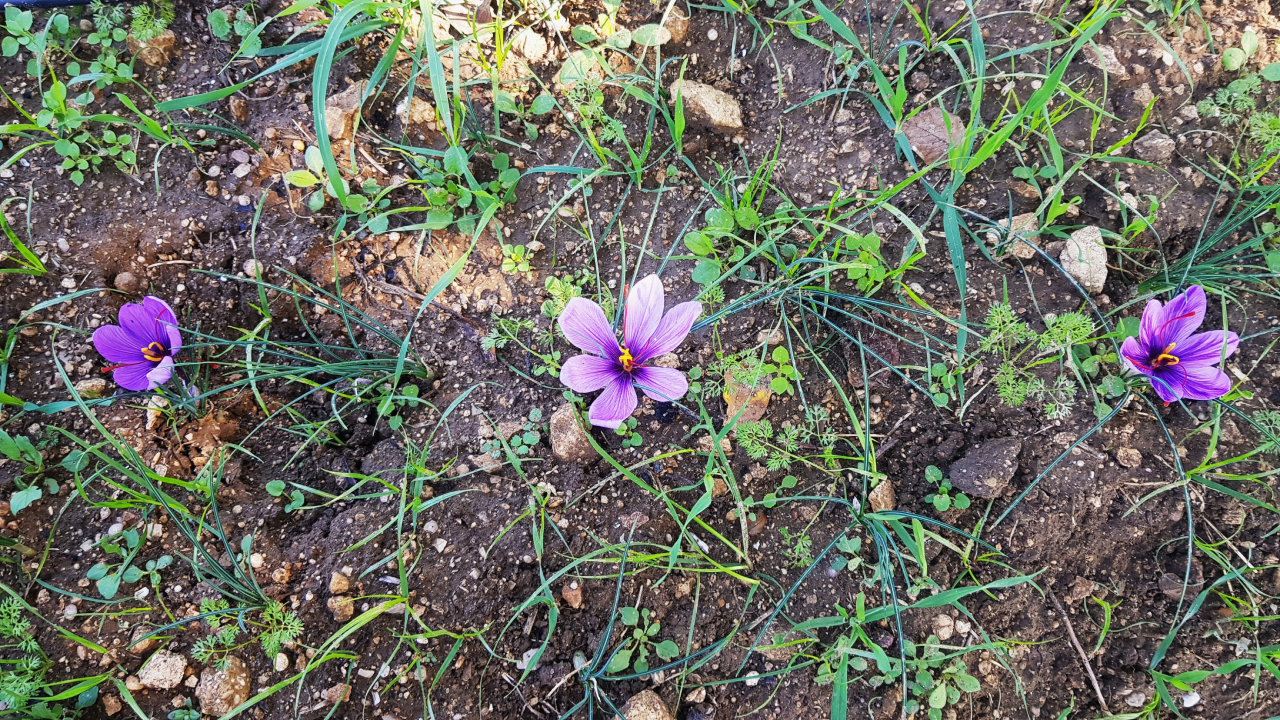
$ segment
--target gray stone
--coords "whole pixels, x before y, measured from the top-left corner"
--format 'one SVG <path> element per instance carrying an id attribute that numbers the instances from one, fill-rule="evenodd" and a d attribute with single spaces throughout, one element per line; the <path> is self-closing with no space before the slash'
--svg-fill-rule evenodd
<path id="1" fill-rule="evenodd" d="M 621 709 L 621 716 L 629 720 L 674 720 L 673 716 L 665 703 L 657 693 L 651 690 L 644 690 L 630 698 Z"/>
<path id="2" fill-rule="evenodd" d="M 984 442 L 971 448 L 965 457 L 953 464 L 950 469 L 950 481 L 954 487 L 968 495 L 989 499 L 1000 496 L 1007 488 L 1018 466 L 1018 456 L 1022 448 L 1021 440 L 1015 438 L 1002 438 Z"/>
<path id="3" fill-rule="evenodd" d="M 1108 46 L 1099 45 L 1095 48 L 1090 46 L 1081 50 L 1088 63 L 1100 69 L 1105 70 L 1108 74 L 1121 78 L 1127 77 L 1129 73 L 1124 65 L 1120 63 L 1114 49 Z"/>
<path id="4" fill-rule="evenodd" d="M 356 118 L 360 111 L 361 96 L 365 87 L 365 80 L 351 84 L 346 90 L 328 97 L 325 104 L 325 117 L 327 133 L 332 139 L 353 139 L 356 123 Z"/>
<path id="5" fill-rule="evenodd" d="M 1009 243 L 1006 250 L 1016 257 L 1025 260 L 1033 259 L 1037 254 L 1034 246 L 1040 245 L 1037 241 L 1039 227 L 1036 213 L 1027 213 L 1015 216 L 1010 221 L 1000 222 L 1002 230 L 1007 230 Z M 988 243 L 994 246 L 1001 241 L 1001 233 L 993 231 L 988 233 Z"/>
<path id="6" fill-rule="evenodd" d="M 152 689 L 168 690 L 178 686 L 183 680 L 187 662 L 185 657 L 161 648 L 156 652 L 139 672 L 137 677 L 142 687 Z"/>
<path id="7" fill-rule="evenodd" d="M 248 699 L 250 693 L 251 683 L 248 670 L 242 660 L 235 656 L 228 656 L 226 670 L 220 670 L 213 667 L 206 668 L 202 673 L 195 694 L 200 703 L 202 714 L 214 716 L 222 716 L 229 713 Z"/>
<path id="8" fill-rule="evenodd" d="M 577 419 L 576 412 L 571 404 L 565 403 L 555 410 L 551 417 L 549 429 L 553 453 L 557 459 L 569 462 L 580 462 L 597 457 L 585 430 Z"/>
<path id="9" fill-rule="evenodd" d="M 706 84 L 686 80 L 673 82 L 669 88 L 669 93 L 673 103 L 678 91 L 681 95 L 685 117 L 693 123 L 727 135 L 735 134 L 743 129 L 741 106 L 738 101 L 726 93 Z"/>
<path id="10" fill-rule="evenodd" d="M 518 55 L 530 63 L 537 63 L 544 60 L 549 50 L 549 46 L 545 38 L 531 29 L 527 28 L 518 33 L 511 43 L 511 49 Z"/>
<path id="11" fill-rule="evenodd" d="M 113 283 L 116 289 L 126 293 L 136 293 L 142 288 L 142 284 L 138 277 L 132 273 L 127 271 L 119 273 L 115 277 Z"/>
<path id="12" fill-rule="evenodd" d="M 1072 233 L 1066 241 L 1059 257 L 1063 269 L 1079 282 L 1089 292 L 1095 294 L 1103 290 L 1108 272 L 1106 264 L 1107 258 L 1106 250 L 1102 243 L 1102 237 L 1100 229 L 1094 226 L 1086 226 Z"/>
<path id="13" fill-rule="evenodd" d="M 1145 161 L 1157 164 L 1169 162 L 1176 150 L 1176 142 L 1166 134 L 1158 131 L 1153 131 L 1148 133 L 1134 142 L 1134 148 L 1139 158 Z"/>

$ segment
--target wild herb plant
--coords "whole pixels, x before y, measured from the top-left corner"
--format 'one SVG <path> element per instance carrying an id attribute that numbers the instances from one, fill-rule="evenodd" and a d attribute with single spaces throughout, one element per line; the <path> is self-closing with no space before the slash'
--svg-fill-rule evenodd
<path id="1" fill-rule="evenodd" d="M 980 344 L 981 351 L 996 355 L 999 362 L 995 375 L 997 393 L 1008 407 L 1019 407 L 1029 402 L 1041 404 L 1047 417 L 1057 420 L 1068 416 L 1074 407 L 1078 385 L 1067 373 L 1075 370 L 1078 358 L 1074 349 L 1090 340 L 1094 331 L 1094 323 L 1084 313 L 1072 312 L 1046 318 L 1048 327 L 1044 333 L 1036 333 L 1027 323 L 1018 319 L 1008 301 L 992 304 L 984 324 L 988 336 Z M 1047 381 L 1032 370 L 1043 366 L 1057 371 Z M 1088 356 L 1085 371 L 1097 372 L 1099 359 Z"/>
<path id="2" fill-rule="evenodd" d="M 794 533 L 785 526 L 778 527 L 784 547 L 783 554 L 794 568 L 807 568 L 814 564 L 815 559 L 813 553 L 813 541 L 807 532 Z"/>
<path id="3" fill-rule="evenodd" d="M 513 342 L 531 356 L 540 362 L 532 368 L 533 376 L 547 375 L 551 377 L 558 377 L 560 369 L 562 353 L 558 350 L 551 349 L 545 352 L 538 351 L 534 348 L 543 344 L 551 348 L 553 336 L 551 332 L 539 332 L 533 319 L 504 317 L 492 314 L 493 325 L 490 330 L 481 340 L 481 348 L 487 351 L 495 351 L 507 347 L 508 343 Z M 519 336 L 524 332 L 529 332 L 536 336 L 527 345 Z"/>
<path id="4" fill-rule="evenodd" d="M 786 423 L 776 429 L 771 421 L 764 419 L 757 421 L 740 422 L 737 426 L 737 439 L 752 460 L 764 460 L 769 472 L 790 469 L 796 462 L 827 472 L 837 469 L 841 458 L 835 454 L 836 437 L 831 427 L 826 409 L 812 407 L 807 410 L 804 422 L 798 425 Z"/>
<path id="5" fill-rule="evenodd" d="M 1262 91 L 1262 77 L 1257 74 L 1248 74 L 1230 82 L 1227 86 L 1217 89 L 1211 96 L 1197 103 L 1197 111 L 1201 117 L 1216 119 L 1225 127 L 1230 127 L 1241 123 L 1254 112 L 1257 106 L 1256 96 Z"/>
<path id="6" fill-rule="evenodd" d="M 198 641 L 193 647 L 193 656 L 197 661 L 223 669 L 228 666 L 230 652 L 244 644 L 240 639 L 242 632 L 250 634 L 250 643 L 255 637 L 267 658 L 273 660 L 286 644 L 296 641 L 302 634 L 304 626 L 301 620 L 280 602 L 272 601 L 262 611 L 258 619 L 232 618 L 227 616 L 234 611 L 226 600 L 205 598 L 201 602 L 200 610 L 206 624 L 213 633 Z"/>

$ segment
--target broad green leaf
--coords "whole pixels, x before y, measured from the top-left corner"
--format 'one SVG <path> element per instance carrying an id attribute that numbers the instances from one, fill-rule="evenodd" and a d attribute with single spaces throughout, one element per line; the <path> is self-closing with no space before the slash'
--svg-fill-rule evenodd
<path id="1" fill-rule="evenodd" d="M 671 33 L 665 27 L 655 24 L 647 24 L 638 28 L 631 33 L 632 39 L 637 44 L 648 47 L 654 47 L 662 45 L 671 40 Z"/>
<path id="2" fill-rule="evenodd" d="M 639 617 L 639 611 L 634 607 L 624 607 L 619 610 L 620 618 L 624 625 L 630 626 L 634 626 L 638 623 Z"/>
<path id="3" fill-rule="evenodd" d="M 585 25 L 579 25 L 572 28 L 571 37 L 576 42 L 585 45 L 596 42 L 601 38 L 589 27 Z"/>
<path id="4" fill-rule="evenodd" d="M 554 98 L 549 94 L 543 93 L 535 97 L 529 108 L 530 113 L 537 115 L 543 115 L 555 109 L 556 105 Z"/>
<path id="5" fill-rule="evenodd" d="M 1276 62 L 1269 64 L 1262 69 L 1261 74 L 1264 79 L 1273 82 L 1280 82 L 1280 62 Z"/>
<path id="6" fill-rule="evenodd" d="M 96 584 L 99 593 L 103 598 L 108 599 L 114 598 L 118 590 L 120 582 L 120 578 L 118 573 L 113 573 L 98 580 Z"/>
<path id="7" fill-rule="evenodd" d="M 14 493 L 11 497 L 10 504 L 10 510 L 15 515 L 38 500 L 42 497 L 43 492 L 39 486 L 33 484 L 25 489 Z"/>
<path id="8" fill-rule="evenodd" d="M 607 45 L 620 49 L 626 49 L 632 44 L 632 34 L 627 28 L 620 28 L 611 35 L 607 41 Z"/>
<path id="9" fill-rule="evenodd" d="M 705 212 L 705 218 L 709 226 L 715 228 L 731 232 L 735 228 L 736 222 L 733 213 L 721 208 L 711 208 Z"/>
<path id="10" fill-rule="evenodd" d="M 778 345 L 772 352 L 771 356 L 774 362 L 780 364 L 789 362 L 789 354 L 786 348 Z"/>
<path id="11" fill-rule="evenodd" d="M 968 693 L 977 692 L 981 687 L 980 683 L 976 678 L 964 673 L 957 673 L 954 677 L 957 687 L 962 691 Z"/>
<path id="12" fill-rule="evenodd" d="M 704 259 L 697 264 L 691 275 L 691 279 L 696 283 L 703 285 L 708 285 L 713 283 L 720 277 L 721 270 L 719 263 L 711 259 Z"/>
<path id="13" fill-rule="evenodd" d="M 609 673 L 620 673 L 625 671 L 630 664 L 632 652 L 628 649 L 624 649 L 619 651 L 610 662 L 606 671 Z"/>
<path id="14" fill-rule="evenodd" d="M 665 640 L 655 645 L 655 651 L 659 657 L 665 660 L 671 660 L 678 656 L 680 652 L 679 646 L 674 642 L 670 640 Z"/>
<path id="15" fill-rule="evenodd" d="M 461 177 L 466 173 L 467 167 L 467 153 L 460 146 L 454 145 L 445 151 L 443 161 L 445 173 Z"/>
<path id="16" fill-rule="evenodd" d="M 928 703 L 931 708 L 940 709 L 946 706 L 946 685 L 943 683 L 939 683 L 930 694 L 928 699 Z"/>
<path id="17" fill-rule="evenodd" d="M 582 50 L 571 52 L 558 73 L 561 83 L 568 85 L 574 83 L 587 77 L 591 70 L 595 68 L 597 63 L 592 55 Z"/>
<path id="18" fill-rule="evenodd" d="M 223 10 L 218 9 L 208 13 L 207 20 L 212 34 L 221 40 L 228 40 L 232 30 L 228 16 Z"/>
<path id="19" fill-rule="evenodd" d="M 280 480 L 272 480 L 266 484 L 265 488 L 269 495 L 276 497 L 280 497 L 284 492 L 286 488 L 286 484 Z"/>
<path id="20" fill-rule="evenodd" d="M 1252 56 L 1257 52 L 1259 43 L 1257 34 L 1251 30 L 1247 30 L 1241 35 L 1240 42 L 1240 47 L 1247 56 Z"/>
<path id="21" fill-rule="evenodd" d="M 698 232 L 689 232 L 684 237 L 684 243 L 688 249 L 696 255 L 703 256 L 707 255 L 712 252 L 713 248 L 712 242 L 704 233 Z M 1280 255 L 1280 251 L 1277 251 L 1276 255 Z"/>
<path id="22" fill-rule="evenodd" d="M 735 210 L 734 217 L 738 225 L 746 229 L 754 229 L 759 223 L 759 216 L 755 209 L 749 206 L 741 207 Z"/>
<path id="23" fill-rule="evenodd" d="M 297 187 L 307 188 L 318 184 L 322 181 L 309 171 L 305 170 L 297 170 L 285 174 L 286 182 Z"/>
<path id="24" fill-rule="evenodd" d="M 1229 48 L 1222 55 L 1221 61 L 1224 69 L 1230 71 L 1237 71 L 1244 65 L 1247 60 L 1247 55 L 1241 48 Z"/>

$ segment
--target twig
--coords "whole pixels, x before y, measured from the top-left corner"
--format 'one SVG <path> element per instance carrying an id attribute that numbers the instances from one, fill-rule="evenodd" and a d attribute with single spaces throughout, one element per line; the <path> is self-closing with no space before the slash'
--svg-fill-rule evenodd
<path id="1" fill-rule="evenodd" d="M 1067 614 L 1051 589 L 1045 588 L 1056 610 L 1062 618 L 1067 630 L 1070 641 L 1076 649 L 1083 664 L 1101 707 L 1107 715 L 1111 715 L 1097 681 L 1086 654 L 1079 642 Z"/>

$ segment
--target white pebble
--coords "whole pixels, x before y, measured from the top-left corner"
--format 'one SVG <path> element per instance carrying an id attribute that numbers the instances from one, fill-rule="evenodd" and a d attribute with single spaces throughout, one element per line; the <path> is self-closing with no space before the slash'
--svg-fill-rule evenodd
<path id="1" fill-rule="evenodd" d="M 718 39 L 718 31 L 714 28 L 708 29 L 707 36 L 708 40 L 714 41 Z"/>

